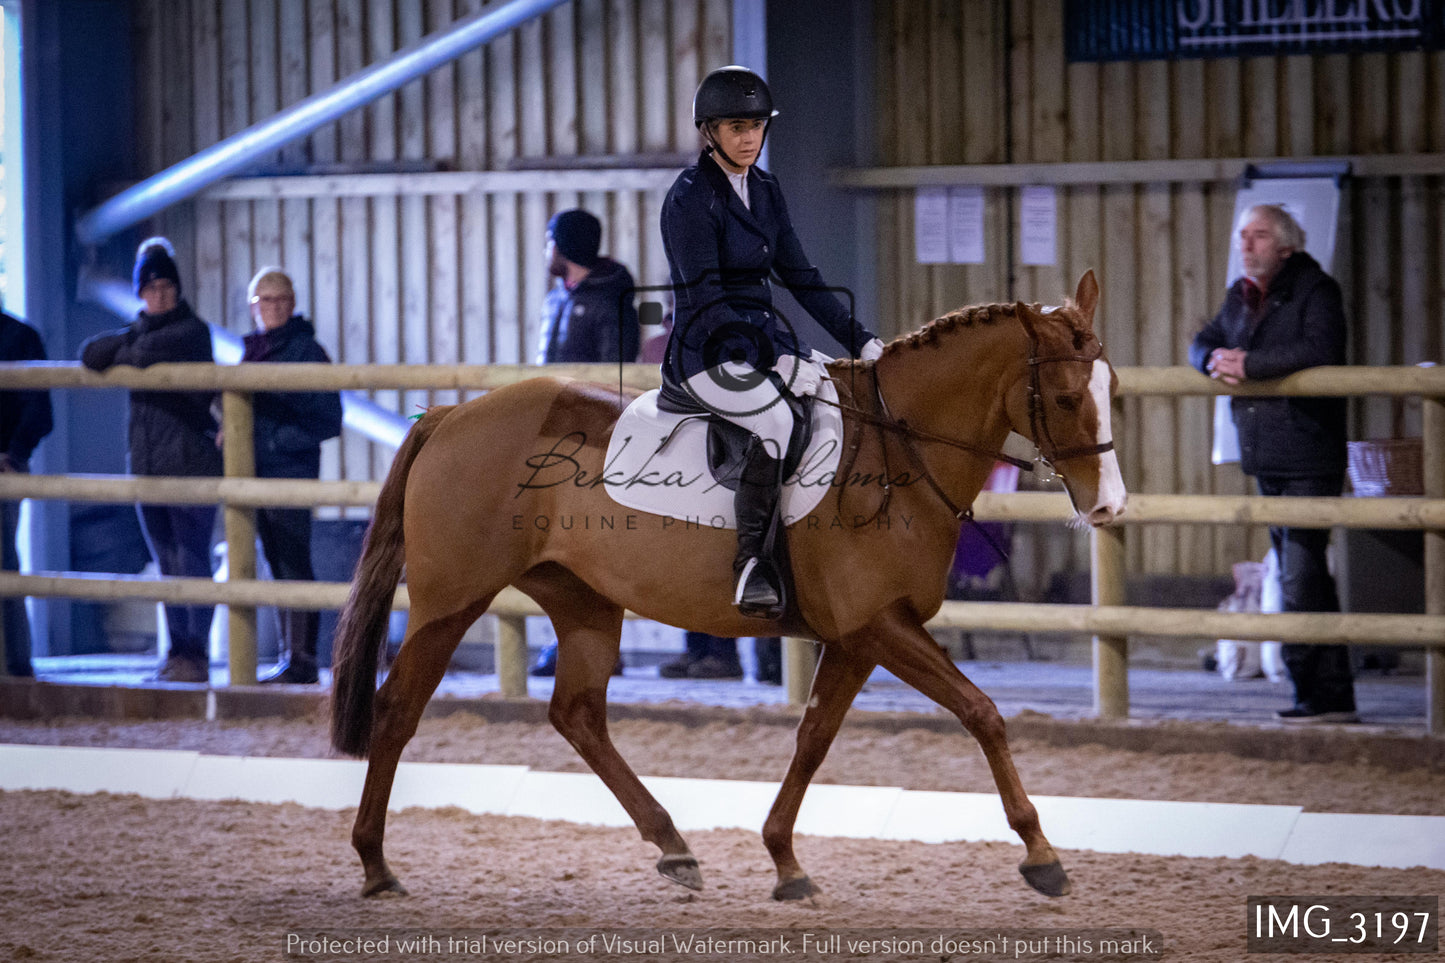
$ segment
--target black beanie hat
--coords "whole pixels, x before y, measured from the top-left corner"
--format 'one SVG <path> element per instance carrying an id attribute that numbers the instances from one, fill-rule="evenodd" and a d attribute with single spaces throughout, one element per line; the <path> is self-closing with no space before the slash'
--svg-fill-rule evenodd
<path id="1" fill-rule="evenodd" d="M 585 268 L 592 268 L 599 260 L 598 253 L 601 240 L 601 223 L 596 217 L 581 209 L 571 209 L 555 214 L 548 223 L 548 232 L 555 242 L 557 250 L 568 260 Z"/>
<path id="2" fill-rule="evenodd" d="M 179 294 L 181 285 L 178 270 L 165 244 L 159 241 L 144 243 L 139 250 L 133 272 L 133 290 L 138 297 L 147 284 L 158 279 L 168 279 L 175 285 Z"/>

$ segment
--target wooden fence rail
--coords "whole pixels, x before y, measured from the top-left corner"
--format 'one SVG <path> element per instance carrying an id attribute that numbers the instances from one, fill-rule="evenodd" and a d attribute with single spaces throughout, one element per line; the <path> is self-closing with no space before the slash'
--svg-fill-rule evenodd
<path id="1" fill-rule="evenodd" d="M 1445 734 L 1445 367 L 1316 368 L 1275 381 L 1229 388 L 1186 367 L 1119 368 L 1120 394 L 1174 396 L 1227 394 L 1422 396 L 1426 498 L 1279 498 L 1134 494 L 1121 525 L 1093 532 L 1092 606 L 948 602 L 928 625 L 937 627 L 1090 633 L 1094 635 L 1096 712 L 1103 717 L 1128 715 L 1127 641 L 1130 634 L 1273 639 L 1295 642 L 1369 642 L 1422 647 L 1426 651 L 1428 732 Z M 1154 523 L 1238 523 L 1412 529 L 1425 532 L 1426 615 L 1251 614 L 1123 606 L 1123 543 L 1127 526 Z M 253 508 L 260 506 L 370 505 L 380 486 L 374 482 L 256 480 L 249 444 L 227 445 L 226 478 L 196 479 L 82 475 L 36 476 L 0 475 L 0 500 L 30 497 L 113 502 L 220 503 L 225 513 L 228 543 L 246 548 L 231 552 L 227 585 L 196 579 L 158 580 L 65 573 L 0 574 L 0 594 L 99 599 L 132 598 L 229 605 L 231 684 L 254 683 L 256 672 L 255 618 L 257 606 L 337 608 L 345 601 L 346 584 L 261 582 L 255 580 Z M 139 388 L 153 390 L 205 389 L 223 391 L 223 426 L 228 439 L 251 439 L 251 393 L 268 390 L 377 389 L 489 390 L 544 373 L 641 388 L 657 385 L 657 368 L 643 365 L 489 366 L 372 365 L 157 365 L 148 369 L 118 368 L 99 375 L 71 363 L 0 364 L 0 388 Z M 503 620 L 496 659 L 505 695 L 525 695 L 525 635 L 519 621 L 542 611 L 511 588 L 490 609 Z M 1062 493 L 982 494 L 974 509 L 980 520 L 1045 521 L 1066 519 L 1072 512 Z M 785 663 L 790 699 L 804 701 L 811 667 L 807 646 L 791 639 Z M 396 604 L 408 604 L 404 585 Z"/>

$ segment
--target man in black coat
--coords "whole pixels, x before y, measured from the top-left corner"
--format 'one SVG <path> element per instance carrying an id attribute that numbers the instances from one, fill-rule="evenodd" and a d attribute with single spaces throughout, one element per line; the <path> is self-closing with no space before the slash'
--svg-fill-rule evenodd
<path id="1" fill-rule="evenodd" d="M 1220 311 L 1195 338 L 1190 350 L 1191 365 L 1228 384 L 1276 378 L 1310 367 L 1346 363 L 1346 331 L 1340 287 L 1304 249 L 1304 232 L 1288 212 L 1278 205 L 1257 205 L 1244 212 L 1237 240 L 1246 275 L 1233 284 Z M 1268 496 L 1339 496 L 1346 467 L 1346 403 L 1344 398 L 1234 396 L 1231 405 L 1239 437 L 1242 471 L 1255 477 L 1261 494 Z M 1285 644 L 1281 651 L 1295 687 L 1295 705 L 1277 715 L 1287 723 L 1358 722 L 1347 647 L 1340 645 Z M 1328 530 L 1270 527 L 1271 538 L 1279 560 L 1284 611 L 1339 612 L 1337 589 L 1327 567 Z"/>
<path id="2" fill-rule="evenodd" d="M 599 254 L 602 226 L 596 217 L 578 208 L 556 213 L 548 225 L 546 247 L 549 274 L 555 279 L 544 303 L 537 363 L 568 363 L 635 362 L 640 349 L 640 325 L 634 301 L 635 283 L 626 266 Z"/>
<path id="3" fill-rule="evenodd" d="M 0 472 L 28 472 L 30 457 L 38 444 L 53 428 L 53 416 L 49 393 L 45 390 L 0 390 Z M 2 601 L 6 672 L 11 676 L 29 677 L 34 675 L 31 659 L 32 642 L 24 597 L 6 597 Z M 0 311 L 0 362 L 46 360 L 43 343 L 34 328 Z M 0 504 L 0 553 L 4 571 L 20 570 L 16 541 L 21 503 L 8 501 Z"/>
<path id="4" fill-rule="evenodd" d="M 254 395 L 254 446 L 257 477 L 309 479 L 320 477 L 320 443 L 341 434 L 343 411 L 338 391 L 259 392 Z M 242 362 L 331 363 L 325 349 L 316 341 L 314 325 L 295 312 L 296 302 L 292 280 L 281 268 L 262 268 L 250 283 L 248 300 L 257 329 L 246 336 Z M 312 512 L 305 508 L 261 508 L 256 513 L 257 529 L 265 556 L 276 580 L 314 580 L 311 552 Z M 288 656 L 273 675 L 262 679 L 262 683 L 314 684 L 318 682 L 317 651 L 319 617 L 316 611 L 280 610 L 281 634 Z"/>
<path id="5" fill-rule="evenodd" d="M 181 297 L 180 279 L 169 240 L 153 237 L 140 245 L 133 274 L 134 291 L 145 303 L 136 320 L 128 326 L 90 338 L 81 346 L 81 361 L 89 368 L 102 372 L 118 364 L 143 368 L 162 362 L 213 362 L 210 329 Z M 212 391 L 134 391 L 130 393 L 129 464 L 132 474 L 155 476 L 221 476 L 221 456 L 215 442 L 218 427 L 211 413 Z M 139 505 L 140 520 L 148 546 L 163 575 L 211 578 L 211 546 L 215 505 Z M 209 681 L 208 641 L 214 606 L 166 605 L 165 610 L 171 649 L 152 681 L 204 683 Z"/>
<path id="6" fill-rule="evenodd" d="M 629 363 L 637 360 L 640 349 L 640 324 L 634 301 L 635 281 L 626 267 L 612 259 L 600 256 L 601 223 L 595 216 L 578 208 L 556 213 L 548 222 L 545 253 L 553 283 L 544 301 L 536 363 Z M 529 673 L 537 677 L 554 677 L 556 670 L 556 644 L 544 648 Z M 613 675 L 622 675 L 622 663 L 619 657 Z"/>

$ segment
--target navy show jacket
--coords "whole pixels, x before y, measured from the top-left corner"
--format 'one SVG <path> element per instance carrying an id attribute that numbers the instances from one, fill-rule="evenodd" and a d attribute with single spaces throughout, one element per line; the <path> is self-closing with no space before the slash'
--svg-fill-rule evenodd
<path id="1" fill-rule="evenodd" d="M 855 320 L 839 298 L 827 288 L 817 268 L 809 261 L 793 228 L 779 183 L 773 175 L 753 165 L 746 174 L 750 208 L 743 204 L 717 161 L 704 152 L 697 163 L 681 173 L 667 195 L 661 211 L 661 229 L 675 297 L 674 324 L 663 366 L 663 377 L 677 385 L 706 369 L 731 360 L 745 360 L 754 367 L 767 371 L 781 354 L 808 356 L 810 348 L 773 306 L 770 277 L 776 276 L 808 313 L 854 357 L 874 335 Z"/>

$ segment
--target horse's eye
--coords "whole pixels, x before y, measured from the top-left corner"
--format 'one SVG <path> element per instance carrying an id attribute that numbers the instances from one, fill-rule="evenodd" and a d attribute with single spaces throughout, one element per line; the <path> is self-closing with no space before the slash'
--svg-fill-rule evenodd
<path id="1" fill-rule="evenodd" d="M 1080 402 L 1080 396 L 1073 394 L 1063 394 L 1056 397 L 1055 402 L 1058 408 L 1067 412 L 1074 412 L 1078 410 Z"/>

